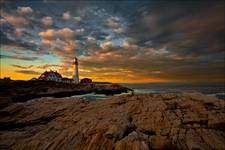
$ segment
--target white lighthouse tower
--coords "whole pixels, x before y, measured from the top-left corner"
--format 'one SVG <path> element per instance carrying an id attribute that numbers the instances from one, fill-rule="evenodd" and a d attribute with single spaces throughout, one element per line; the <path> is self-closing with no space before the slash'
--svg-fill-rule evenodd
<path id="1" fill-rule="evenodd" d="M 74 81 L 75 83 L 79 83 L 79 77 L 78 64 L 78 60 L 75 56 L 74 61 Z"/>

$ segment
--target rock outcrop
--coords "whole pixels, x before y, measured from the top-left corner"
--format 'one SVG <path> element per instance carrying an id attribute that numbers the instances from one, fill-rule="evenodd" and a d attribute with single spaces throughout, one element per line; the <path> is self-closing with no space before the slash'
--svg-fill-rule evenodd
<path id="1" fill-rule="evenodd" d="M 42 98 L 23 103 L 16 103 L 4 108 L 0 112 L 0 149 L 72 149 L 81 150 L 85 149 L 94 150 L 131 150 L 168 149 L 200 149 L 205 150 L 216 149 L 220 150 L 225 148 L 225 101 L 205 96 L 201 94 L 184 94 L 180 95 L 170 94 L 142 94 L 140 95 L 130 95 L 116 96 L 106 100 L 92 102 L 88 102 L 84 100 L 75 98 Z"/>
<path id="2" fill-rule="evenodd" d="M 92 83 L 90 84 L 72 84 L 62 83 L 50 81 L 17 81 L 11 80 L 7 81 L 3 80 L 0 79 L 0 108 L 8 105 L 14 102 L 25 102 L 30 100 L 31 99 L 43 97 L 54 97 L 59 98 L 85 94 L 92 93 L 110 95 L 125 93 L 126 93 L 132 90 L 130 89 L 117 84 L 108 83 L 104 85 Z"/>

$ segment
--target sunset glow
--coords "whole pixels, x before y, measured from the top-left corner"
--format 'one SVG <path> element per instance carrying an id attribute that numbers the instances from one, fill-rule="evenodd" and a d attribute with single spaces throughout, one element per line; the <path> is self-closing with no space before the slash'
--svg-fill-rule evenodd
<path id="1" fill-rule="evenodd" d="M 72 78 L 72 62 L 75 55 L 79 60 L 79 69 L 80 78 L 91 78 L 95 81 L 122 83 L 159 83 L 176 82 L 180 83 L 201 82 L 224 82 L 224 14 L 223 1 L 199 3 L 193 1 L 180 3 L 163 1 L 163 3 L 143 1 L 144 2 L 134 1 L 130 2 L 126 1 L 107 2 L 99 1 L 92 2 L 84 1 L 63 1 L 41 0 L 39 1 L 2 1 L 0 25 L 1 25 L 1 71 L 1 78 L 6 77 L 17 80 L 28 80 L 35 77 L 39 77 L 41 73 L 47 70 L 56 70 L 65 77 Z"/>

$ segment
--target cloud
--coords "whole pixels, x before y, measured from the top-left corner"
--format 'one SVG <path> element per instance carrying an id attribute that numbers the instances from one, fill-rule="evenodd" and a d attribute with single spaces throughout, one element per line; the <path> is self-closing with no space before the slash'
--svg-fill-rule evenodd
<path id="1" fill-rule="evenodd" d="M 116 63 L 126 60 L 124 59 L 120 61 L 120 60 L 123 56 L 122 53 L 121 53 L 114 51 L 98 51 L 100 52 L 95 52 L 95 54 L 88 56 L 86 56 L 80 57 L 81 63 L 88 63 L 97 64 L 101 64 L 101 66 L 104 66 L 106 62 Z"/>
<path id="2" fill-rule="evenodd" d="M 153 46 L 153 44 L 152 40 L 148 40 L 150 41 L 146 41 L 144 44 L 147 46 Z"/>
<path id="3" fill-rule="evenodd" d="M 115 32 L 120 34 L 125 32 L 124 28 L 120 27 L 121 28 L 114 29 Z"/>
<path id="4" fill-rule="evenodd" d="M 75 17 L 73 18 L 75 22 L 75 24 L 80 25 L 82 18 L 80 17 Z"/>
<path id="5" fill-rule="evenodd" d="M 45 69 L 49 69 L 53 67 L 54 68 L 61 68 L 62 66 L 63 65 L 53 64 L 44 64 L 46 65 L 41 65 L 36 68 Z"/>
<path id="6" fill-rule="evenodd" d="M 28 25 L 29 23 L 30 22 L 23 17 L 19 16 L 17 16 L 8 15 L 4 17 L 5 20 L 11 24 L 16 27 L 23 27 Z"/>
<path id="7" fill-rule="evenodd" d="M 43 39 L 48 40 L 55 40 L 56 38 L 65 39 L 70 39 L 70 40 L 74 38 L 75 36 L 75 32 L 69 28 L 65 28 L 57 30 L 52 29 L 48 29 L 48 30 L 44 32 L 40 32 L 37 34 L 43 38 Z"/>
<path id="8" fill-rule="evenodd" d="M 45 26 L 52 26 L 53 25 L 53 21 L 52 17 L 48 16 L 44 17 L 41 19 L 41 21 Z"/>
<path id="9" fill-rule="evenodd" d="M 2 26 L 6 23 L 8 22 L 3 18 L 1 18 L 0 21 L 0 26 Z"/>
<path id="10" fill-rule="evenodd" d="M 31 7 L 17 7 L 17 11 L 18 13 L 23 15 L 26 14 L 32 13 L 33 11 Z"/>
<path id="11" fill-rule="evenodd" d="M 102 49 L 107 50 L 111 49 L 115 47 L 115 44 L 111 41 L 107 41 L 105 42 L 104 42 L 100 45 Z"/>
<path id="12" fill-rule="evenodd" d="M 0 58 L 2 59 L 9 58 L 11 56 L 3 55 L 1 53 Z"/>
<path id="13" fill-rule="evenodd" d="M 57 35 L 66 39 L 73 39 L 75 36 L 75 32 L 69 28 L 64 28 L 62 29 L 61 29 L 57 31 Z"/>
<path id="14" fill-rule="evenodd" d="M 26 66 L 16 65 L 15 64 L 11 65 L 11 66 L 22 69 L 29 69 L 33 67 L 33 65 Z"/>
<path id="15" fill-rule="evenodd" d="M 83 28 L 79 29 L 76 29 L 75 33 L 76 31 L 76 35 L 84 35 L 85 29 Z"/>
<path id="16" fill-rule="evenodd" d="M 86 41 L 88 45 L 95 45 L 97 41 L 96 42 L 96 38 L 89 36 L 87 38 L 86 36 Z"/>
<path id="17" fill-rule="evenodd" d="M 182 55 L 176 54 L 172 54 L 168 56 L 170 58 L 174 60 L 181 61 L 185 61 L 190 60 L 188 61 L 192 60 L 193 62 L 196 58 L 196 57 L 189 55 Z"/>
<path id="18" fill-rule="evenodd" d="M 76 45 L 74 41 L 68 41 L 68 43 L 64 46 L 64 50 L 69 53 L 74 52 L 74 51 L 76 47 Z"/>
<path id="19" fill-rule="evenodd" d="M 154 70 L 149 72 L 152 74 L 159 74 L 163 73 L 159 70 Z"/>
<path id="20" fill-rule="evenodd" d="M 119 34 L 126 32 L 125 31 L 124 27 L 120 21 L 120 18 L 116 17 L 111 17 L 107 19 L 106 24 L 106 25 L 110 28 L 115 32 Z"/>
<path id="21" fill-rule="evenodd" d="M 24 35 L 25 29 L 23 28 L 16 28 L 15 33 L 15 35 L 18 37 L 22 37 L 20 36 Z"/>
<path id="22" fill-rule="evenodd" d="M 57 32 L 56 31 L 52 29 L 48 29 L 47 31 L 43 32 L 39 32 L 39 34 L 37 34 L 43 38 L 43 39 L 48 40 L 54 40 L 56 38 Z"/>
<path id="23" fill-rule="evenodd" d="M 38 59 L 38 57 L 28 57 L 16 55 L 8 56 L 10 55 L 0 55 L 0 58 L 3 59 L 11 59 L 22 60 L 29 61 L 33 61 Z"/>
<path id="24" fill-rule="evenodd" d="M 219 65 L 224 63 L 224 20 L 223 5 L 219 6 L 220 2 L 193 3 L 191 2 L 186 3 L 168 2 L 154 4 L 146 1 L 130 3 L 126 2 L 106 2 L 94 2 L 90 5 L 82 2 L 78 2 L 70 8 L 70 2 L 66 2 L 62 9 L 61 4 L 55 3 L 45 8 L 41 8 L 35 4 L 30 6 L 36 11 L 29 15 L 24 15 L 16 13 L 17 7 L 6 7 L 2 9 L 11 15 L 4 14 L 0 21 L 3 26 L 0 33 L 4 43 L 10 48 L 2 48 L 6 52 L 10 52 L 13 56 L 1 56 L 1 59 L 11 59 L 32 61 L 37 60 L 46 53 L 60 61 L 58 66 L 50 65 L 37 66 L 36 69 L 47 69 L 53 67 L 62 70 L 62 72 L 70 76 L 71 71 L 72 56 L 77 55 L 80 59 L 81 74 L 89 76 L 94 79 L 102 80 L 107 79 L 125 79 L 129 74 L 129 79 L 136 81 L 139 79 L 159 78 L 164 79 L 182 80 L 186 79 L 195 80 L 203 78 L 207 75 L 214 77 L 224 75 L 224 69 Z M 50 24 L 44 26 L 42 22 L 43 17 L 47 16 L 51 14 Z M 20 23 L 13 21 L 20 16 L 28 22 L 19 24 Z M 8 23 L 5 16 L 13 16 Z M 24 54 L 18 54 L 14 49 L 18 49 Z M 27 52 L 32 49 L 32 54 Z M 46 26 L 52 28 L 47 30 Z M 39 58 L 29 58 L 37 56 Z M 72 16 L 76 13 L 77 17 Z M 19 6 L 20 3 L 14 6 Z"/>
<path id="25" fill-rule="evenodd" d="M 64 12 L 62 16 L 62 19 L 65 20 L 70 20 L 71 19 L 71 15 L 69 11 L 65 12 Z"/>
<path id="26" fill-rule="evenodd" d="M 164 48 L 157 49 L 153 48 L 147 48 L 145 54 L 155 56 L 164 56 L 170 52 L 164 47 Z"/>
<path id="27" fill-rule="evenodd" d="M 165 46 L 169 51 L 178 57 L 183 58 L 193 57 L 197 57 L 205 55 L 214 55 L 217 53 L 222 53 L 224 50 L 224 20 L 223 5 L 220 5 L 220 3 L 206 3 L 203 8 L 202 3 L 195 4 L 195 8 L 199 8 L 197 11 L 193 8 L 188 5 L 186 8 L 184 5 L 179 5 L 179 8 L 167 7 L 167 14 L 160 12 L 156 9 L 149 9 L 152 7 L 149 5 L 144 12 L 147 10 L 153 10 L 143 14 L 145 15 L 141 15 L 137 13 L 134 20 L 131 24 L 129 30 L 129 35 L 134 38 L 139 40 L 141 45 L 145 44 L 146 47 L 152 47 L 161 48 Z M 146 41 L 150 41 L 155 44 L 150 45 L 142 42 Z"/>
<path id="28" fill-rule="evenodd" d="M 36 71 L 30 70 L 16 70 L 15 72 L 23 74 L 36 75 L 40 75 L 41 73 Z"/>
<path id="29" fill-rule="evenodd" d="M 166 43 L 169 48 L 173 49 L 176 54 L 182 56 L 187 55 L 198 56 L 219 53 L 224 51 L 224 39 L 225 38 L 221 35 L 224 34 L 224 16 L 221 10 L 212 7 L 207 11 L 209 12 L 201 12 L 192 16 L 188 16 L 175 20 L 171 25 L 169 29 L 171 33 L 172 32 L 178 33 L 180 34 L 174 34 L 174 36 Z"/>
<path id="30" fill-rule="evenodd" d="M 157 25 L 157 20 L 155 16 L 151 15 L 144 15 L 143 20 L 142 19 L 143 24 L 145 27 L 146 28 L 150 31 L 154 31 L 156 29 Z"/>
<path id="31" fill-rule="evenodd" d="M 109 20 L 108 18 L 106 23 L 108 27 L 113 28 L 119 28 L 121 26 L 119 22 L 119 18 L 117 17 L 110 17 Z"/>
<path id="32" fill-rule="evenodd" d="M 58 56 L 62 57 L 67 56 L 73 54 L 75 49 L 77 46 L 75 42 L 75 32 L 69 28 L 63 28 L 58 30 L 48 29 L 48 30 L 44 32 L 40 32 L 39 35 L 42 39 L 42 43 L 43 45 L 49 47 L 52 52 Z"/>
<path id="33" fill-rule="evenodd" d="M 139 49 L 139 46 L 130 42 L 125 40 L 123 43 L 123 47 L 124 49 L 135 50 Z"/>
<path id="34" fill-rule="evenodd" d="M 34 26 L 34 21 L 31 19 L 29 18 L 32 16 L 27 16 L 25 17 L 10 15 L 6 13 L 3 11 L 2 13 L 4 18 L 0 19 L 3 23 L 0 30 L 1 34 L 1 39 L 2 45 L 7 45 L 7 47 L 10 47 L 11 45 L 11 49 L 17 48 L 19 50 L 34 51 L 38 52 L 41 48 L 38 42 L 36 31 L 37 29 L 41 29 L 39 27 L 35 27 L 35 29 L 33 28 Z M 33 41 L 35 42 L 30 42 Z"/>
<path id="35" fill-rule="evenodd" d="M 30 41 L 28 40 L 23 40 L 18 38 L 20 37 L 17 37 L 12 39 L 10 38 L 8 42 L 7 41 L 5 45 L 4 43 L 4 49 L 6 50 L 15 52 L 15 50 L 20 51 L 24 53 L 23 55 L 26 55 L 31 53 L 32 51 L 32 55 L 39 54 L 45 54 L 48 52 L 44 51 L 44 47 L 43 47 L 38 43 L 31 40 Z M 13 36 L 15 36 L 14 34 Z M 23 35 L 22 37 L 24 37 Z M 25 36 L 25 33 L 24 34 Z"/>

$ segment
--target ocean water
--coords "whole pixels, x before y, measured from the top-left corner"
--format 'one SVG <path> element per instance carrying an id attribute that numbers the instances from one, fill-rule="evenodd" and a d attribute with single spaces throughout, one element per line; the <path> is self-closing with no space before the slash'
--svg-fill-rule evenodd
<path id="1" fill-rule="evenodd" d="M 132 89 L 134 90 L 134 93 L 173 93 L 192 92 L 200 92 L 206 94 L 210 96 L 214 96 L 221 99 L 225 99 L 225 83 L 211 84 L 179 84 L 171 83 L 168 83 L 164 84 L 122 84 L 122 85 Z"/>
<path id="2" fill-rule="evenodd" d="M 140 94 L 153 93 L 173 93 L 192 92 L 199 92 L 222 99 L 225 99 L 225 84 L 175 84 L 171 83 L 169 84 L 120 84 L 123 86 L 130 88 L 134 90 L 134 93 Z M 91 94 L 77 95 L 72 97 L 80 97 L 90 101 L 99 100 L 104 100 L 104 99 L 112 97 L 112 96 L 102 94 L 98 94 L 90 93 Z M 124 94 L 130 94 L 128 93 L 124 93 L 115 95 L 113 96 L 116 96 Z"/>
<path id="3" fill-rule="evenodd" d="M 88 93 L 90 94 L 77 95 L 71 96 L 74 97 L 82 98 L 89 101 L 99 100 L 103 100 L 109 98 L 113 96 L 117 96 L 126 94 L 130 94 L 128 93 L 124 93 L 112 95 L 108 95 L 100 94 Z"/>
<path id="4" fill-rule="evenodd" d="M 109 98 L 112 96 L 108 96 L 103 94 L 99 94 L 89 93 L 90 94 L 77 95 L 71 96 L 74 97 L 83 98 L 90 101 L 96 100 L 100 100 L 104 99 Z"/>

